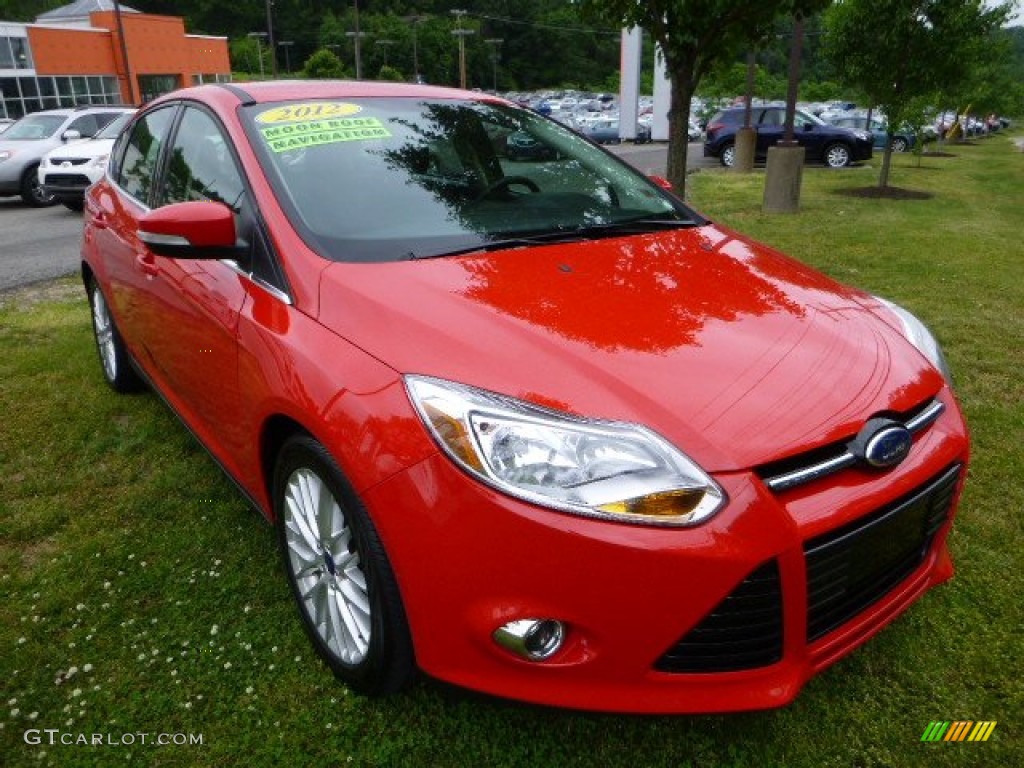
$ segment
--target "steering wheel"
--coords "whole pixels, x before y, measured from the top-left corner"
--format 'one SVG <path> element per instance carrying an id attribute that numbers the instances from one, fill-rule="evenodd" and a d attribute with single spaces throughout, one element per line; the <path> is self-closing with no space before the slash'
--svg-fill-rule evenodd
<path id="1" fill-rule="evenodd" d="M 521 185 L 529 189 L 531 193 L 535 194 L 540 192 L 539 186 L 532 180 L 524 176 L 504 176 L 488 186 L 477 196 L 476 200 L 479 201 L 492 196 L 499 192 L 507 191 L 508 187 L 515 185 Z"/>

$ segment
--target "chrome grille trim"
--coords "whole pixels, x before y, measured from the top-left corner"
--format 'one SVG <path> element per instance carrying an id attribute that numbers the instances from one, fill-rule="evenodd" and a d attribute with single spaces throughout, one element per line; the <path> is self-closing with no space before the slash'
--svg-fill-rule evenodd
<path id="1" fill-rule="evenodd" d="M 774 492 L 783 491 L 835 473 L 857 463 L 857 459 L 848 448 L 835 456 L 795 470 L 764 478 L 766 486 Z M 946 406 L 935 398 L 919 413 L 906 421 L 904 425 L 911 434 L 916 434 L 933 424 L 944 411 Z"/>

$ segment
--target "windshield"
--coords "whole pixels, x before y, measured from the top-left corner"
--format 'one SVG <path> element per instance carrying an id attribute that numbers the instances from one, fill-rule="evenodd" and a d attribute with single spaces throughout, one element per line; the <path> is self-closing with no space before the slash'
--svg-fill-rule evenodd
<path id="1" fill-rule="evenodd" d="M 124 113 L 108 124 L 94 136 L 94 139 L 116 139 L 125 125 L 130 120 L 134 113 Z"/>
<path id="2" fill-rule="evenodd" d="M 55 134 L 65 121 L 67 117 L 56 115 L 29 115 L 19 120 L 3 134 L 4 140 L 39 140 L 48 138 Z"/>
<path id="3" fill-rule="evenodd" d="M 250 136 L 275 191 L 306 240 L 326 258 L 343 261 L 380 261 L 432 257 L 485 248 L 513 247 L 533 242 L 613 235 L 619 227 L 650 230 L 672 226 L 688 226 L 700 221 L 694 214 L 639 174 L 570 130 L 526 110 L 500 104 L 408 98 L 375 98 L 344 101 L 262 104 L 246 108 Z"/>

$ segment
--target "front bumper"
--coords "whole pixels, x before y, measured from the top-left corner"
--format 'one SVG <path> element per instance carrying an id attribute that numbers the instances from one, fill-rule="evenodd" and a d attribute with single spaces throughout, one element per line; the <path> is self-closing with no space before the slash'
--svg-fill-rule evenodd
<path id="1" fill-rule="evenodd" d="M 950 481 L 948 512 L 922 544 L 919 559 L 903 570 L 890 569 L 893 582 L 832 626 L 812 625 L 810 547 L 913 496 L 955 466 L 966 467 L 968 449 L 964 424 L 956 406 L 946 394 L 947 413 L 916 439 L 910 457 L 885 475 L 854 469 L 775 495 L 752 473 L 716 474 L 731 502 L 709 523 L 689 529 L 657 529 L 584 519 L 532 506 L 494 492 L 467 477 L 438 454 L 365 493 L 399 581 L 420 667 L 430 675 L 474 690 L 542 704 L 594 710 L 654 713 L 715 712 L 779 707 L 791 701 L 808 679 L 867 640 L 929 589 L 953 575 L 945 540 L 962 483 L 963 470 Z M 781 632 L 777 655 L 757 656 L 753 666 L 695 671 L 665 662 L 699 629 L 720 630 L 708 621 L 731 598 L 748 599 L 748 582 L 757 593 L 765 580 L 775 580 Z M 546 662 L 528 662 L 510 654 L 491 639 L 496 627 L 525 617 L 555 618 L 568 626 L 566 645 Z"/>

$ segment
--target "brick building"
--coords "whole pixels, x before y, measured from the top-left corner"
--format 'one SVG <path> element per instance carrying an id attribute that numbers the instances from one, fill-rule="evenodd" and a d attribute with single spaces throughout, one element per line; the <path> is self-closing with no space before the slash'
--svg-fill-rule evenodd
<path id="1" fill-rule="evenodd" d="M 198 83 L 230 80 L 230 67 L 227 38 L 187 34 L 181 17 L 144 14 L 121 4 L 118 15 L 111 0 L 81 0 L 38 16 L 34 23 L 0 22 L 0 117 L 17 118 L 29 112 L 79 104 L 139 104 L 174 89 Z"/>

